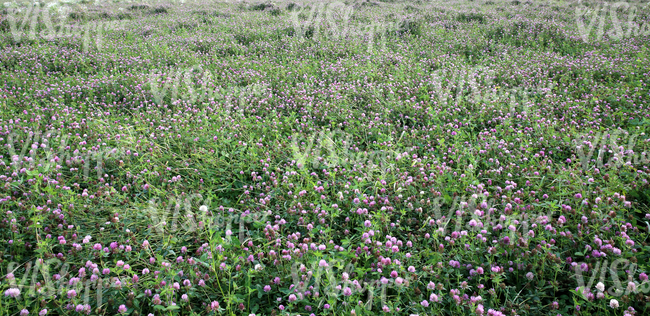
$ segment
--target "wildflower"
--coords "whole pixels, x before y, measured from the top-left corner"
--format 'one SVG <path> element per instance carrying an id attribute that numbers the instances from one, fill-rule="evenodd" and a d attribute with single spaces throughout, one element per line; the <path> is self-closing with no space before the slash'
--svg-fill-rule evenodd
<path id="1" fill-rule="evenodd" d="M 425 306 L 425 308 L 429 306 L 429 303 L 425 300 L 424 300 L 420 303 L 424 308 Z"/>
<path id="2" fill-rule="evenodd" d="M 188 302 L 189 300 L 189 298 L 187 294 L 183 294 L 181 298 L 183 301 Z"/>
<path id="3" fill-rule="evenodd" d="M 5 291 L 5 296 L 9 296 L 13 298 L 15 298 L 19 296 L 20 294 L 20 290 L 16 288 L 12 288 Z"/>
<path id="4" fill-rule="evenodd" d="M 619 302 L 615 299 L 611 299 L 610 302 L 610 307 L 615 309 L 619 307 Z"/>
<path id="5" fill-rule="evenodd" d="M 126 313 L 127 309 L 125 305 L 120 305 L 118 309 L 118 312 L 123 314 Z"/>
<path id="6" fill-rule="evenodd" d="M 529 272 L 526 274 L 526 278 L 530 280 L 533 280 L 534 276 L 535 275 L 531 272 Z"/>
<path id="7" fill-rule="evenodd" d="M 43 316 L 47 314 L 47 309 L 44 309 L 39 312 L 39 316 Z"/>
<path id="8" fill-rule="evenodd" d="M 604 284 L 602 282 L 598 282 L 598 285 L 597 283 L 596 288 L 599 290 L 597 291 L 603 292 L 605 288 Z"/>
<path id="9" fill-rule="evenodd" d="M 289 302 L 293 302 L 297 300 L 297 299 L 296 295 L 292 294 L 289 296 Z"/>
<path id="10" fill-rule="evenodd" d="M 29 311 L 26 309 L 22 309 L 20 313 L 20 316 L 24 316 L 29 315 Z"/>
<path id="11" fill-rule="evenodd" d="M 484 308 L 482 304 L 478 304 L 475 310 L 475 313 L 478 315 L 483 315 L 484 313 Z"/>
<path id="12" fill-rule="evenodd" d="M 218 309 L 219 307 L 219 303 L 216 301 L 212 301 L 211 304 L 211 308 L 213 311 Z"/>

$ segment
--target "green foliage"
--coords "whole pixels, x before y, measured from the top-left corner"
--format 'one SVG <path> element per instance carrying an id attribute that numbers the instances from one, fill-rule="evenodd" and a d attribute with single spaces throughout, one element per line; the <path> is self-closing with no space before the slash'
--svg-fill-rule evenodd
<path id="1" fill-rule="evenodd" d="M 128 315 L 351 315 L 393 314 L 398 315 L 473 315 L 491 309 L 519 315 L 621 315 L 632 306 L 640 316 L 649 312 L 642 292 L 590 300 L 580 291 L 574 263 L 586 263 L 585 280 L 608 260 L 603 284 L 616 288 L 616 276 L 625 290 L 628 272 L 642 288 L 641 273 L 650 271 L 648 162 L 640 154 L 648 151 L 650 88 L 646 85 L 650 62 L 644 36 L 584 43 L 576 31 L 574 6 L 560 4 L 549 6 L 474 1 L 446 2 L 383 0 L 347 2 L 351 16 L 316 2 L 304 7 L 294 3 L 196 3 L 87 5 L 87 10 L 73 9 L 62 25 L 119 21 L 123 22 L 90 37 L 91 46 L 84 52 L 82 35 L 15 39 L 7 19 L 0 20 L 0 83 L 0 166 L 0 294 L 15 287 L 7 276 L 10 271 L 23 285 L 19 299 L 7 293 L 0 304 L 0 314 L 17 315 L 24 307 L 34 316 L 46 307 L 49 315 L 68 315 L 85 302 L 85 285 L 93 274 L 107 283 L 89 289 L 90 315 L 116 315 L 123 304 Z M 38 258 L 48 262 L 51 270 L 34 270 Z M 611 269 L 612 261 L 625 259 L 629 266 Z M 620 301 L 618 310 L 608 306 L 611 298 Z M 35 31 L 49 30 L 38 20 Z M 311 8 L 323 15 L 312 20 Z M 304 290 L 311 294 L 289 299 Z M 382 277 L 392 281 L 382 289 Z M 59 292 L 47 296 L 50 285 Z"/>
<path id="2" fill-rule="evenodd" d="M 474 13 L 461 13 L 456 17 L 456 21 L 462 22 L 465 23 L 470 23 L 474 21 L 483 24 L 485 19 L 482 14 Z"/>
<path id="3" fill-rule="evenodd" d="M 397 34 L 401 35 L 405 34 L 415 36 L 421 36 L 423 33 L 423 28 L 422 23 L 421 21 L 417 21 L 410 19 L 405 19 L 400 22 L 399 27 L 397 30 Z"/>

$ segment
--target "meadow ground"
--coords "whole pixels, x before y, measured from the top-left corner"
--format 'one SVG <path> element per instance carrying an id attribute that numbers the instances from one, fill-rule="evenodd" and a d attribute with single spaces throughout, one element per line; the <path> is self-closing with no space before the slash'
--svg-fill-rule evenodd
<path id="1" fill-rule="evenodd" d="M 650 310 L 649 184 L 650 80 L 650 9 L 644 2 L 459 0 L 453 1 L 264 2 L 156 1 L 140 2 L 5 3 L 0 12 L 0 195 L 0 315 L 610 315 L 646 315 Z"/>

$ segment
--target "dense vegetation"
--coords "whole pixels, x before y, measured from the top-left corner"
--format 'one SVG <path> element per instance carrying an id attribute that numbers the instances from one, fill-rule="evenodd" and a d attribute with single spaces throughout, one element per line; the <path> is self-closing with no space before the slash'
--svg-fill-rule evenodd
<path id="1" fill-rule="evenodd" d="M 624 27 L 618 34 L 609 10 L 588 29 L 593 13 L 613 3 L 501 0 L 340 2 L 186 2 L 182 3 L 122 2 L 30 5 L 5 3 L 0 23 L 0 244 L 0 315 L 128 314 L 133 315 L 367 315 L 379 313 L 401 315 L 645 315 L 650 309 L 649 259 L 650 197 L 648 160 L 650 113 L 648 8 L 636 2 L 632 20 L 642 31 L 625 33 L 631 8 L 617 8 Z"/>

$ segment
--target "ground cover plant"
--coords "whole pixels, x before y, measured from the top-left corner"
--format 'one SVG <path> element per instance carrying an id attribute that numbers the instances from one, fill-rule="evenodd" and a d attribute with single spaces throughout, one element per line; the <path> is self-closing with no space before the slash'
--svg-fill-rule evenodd
<path id="1" fill-rule="evenodd" d="M 646 315 L 650 310 L 649 258 L 650 200 L 648 151 L 650 127 L 648 26 L 649 8 L 643 2 L 458 0 L 434 1 L 168 1 L 6 2 L 0 12 L 0 254 L 0 315 Z"/>

